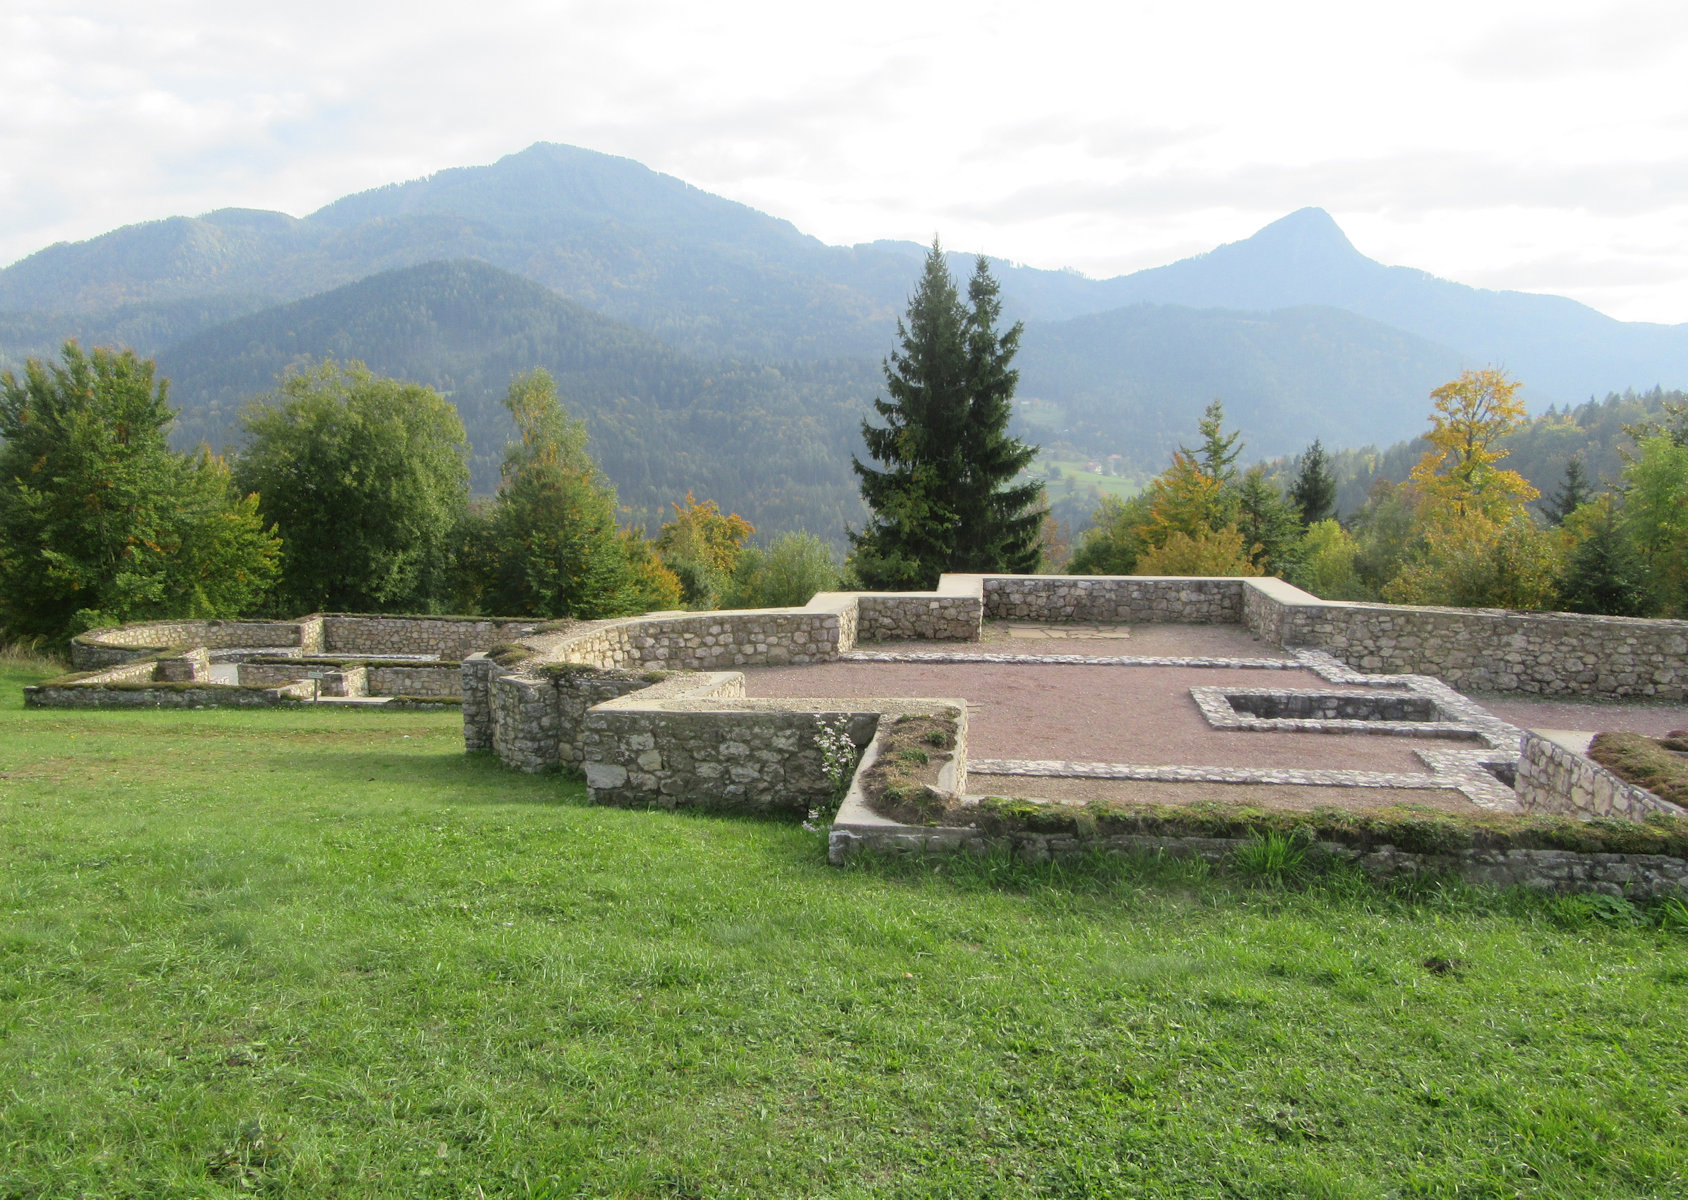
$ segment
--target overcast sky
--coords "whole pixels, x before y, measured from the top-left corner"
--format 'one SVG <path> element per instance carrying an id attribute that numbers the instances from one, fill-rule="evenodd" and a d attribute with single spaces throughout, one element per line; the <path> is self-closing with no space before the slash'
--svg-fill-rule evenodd
<path id="1" fill-rule="evenodd" d="M 347 192 L 497 158 L 543 139 L 620 154 L 791 221 L 829 243 L 942 236 L 947 246 L 1108 277 L 1207 250 L 1307 204 L 1327 208 L 1365 254 L 1469 283 L 1570 295 L 1622 319 L 1688 322 L 1688 4 L 1483 0 L 1393 2 L 932 3 L 874 0 L 828 5 L 722 0 L 595 3 L 152 0 L 147 4 L 8 1 L 0 10 L 0 263 L 130 222 L 238 205 L 305 214 Z"/>

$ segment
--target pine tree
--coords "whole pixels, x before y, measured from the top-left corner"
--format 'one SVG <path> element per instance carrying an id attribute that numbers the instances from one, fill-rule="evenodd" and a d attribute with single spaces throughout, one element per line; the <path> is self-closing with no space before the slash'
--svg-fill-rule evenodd
<path id="1" fill-rule="evenodd" d="M 1592 498 L 1593 493 L 1586 481 L 1581 456 L 1574 456 L 1567 462 L 1563 481 L 1558 493 L 1542 502 L 1542 510 L 1552 525 L 1559 526 L 1578 508 Z"/>
<path id="2" fill-rule="evenodd" d="M 884 365 L 888 398 L 873 402 L 883 426 L 862 423 L 869 458 L 885 465 L 884 471 L 852 459 L 871 516 L 864 531 L 851 533 L 854 570 L 866 587 L 893 590 L 930 589 L 943 571 L 1030 572 L 1038 567 L 1041 484 L 1006 486 L 1035 456 L 1035 449 L 1006 434 L 1017 373 L 1009 365 L 1017 349 L 1021 325 L 998 335 L 999 291 L 984 258 L 978 258 L 964 306 L 936 241 L 898 331 L 900 347 Z"/>
<path id="3" fill-rule="evenodd" d="M 1203 439 L 1201 450 L 1194 451 L 1181 446 L 1180 450 L 1187 456 L 1199 459 L 1204 472 L 1224 487 L 1230 484 L 1235 474 L 1235 462 L 1244 448 L 1238 444 L 1241 430 L 1234 430 L 1227 434 L 1223 431 L 1223 402 L 1216 398 L 1205 408 L 1203 417 L 1197 424 Z"/>
<path id="4" fill-rule="evenodd" d="M 1037 449 L 1007 435 L 1018 373 L 1009 366 L 1018 348 L 1023 326 L 1018 322 L 999 336 L 996 325 L 1002 311 L 998 285 L 984 256 L 978 256 L 968 290 L 967 350 L 969 403 L 957 483 L 960 515 L 956 550 L 947 569 L 971 573 L 1034 573 L 1038 568 L 1042 550 L 1043 490 L 1040 481 L 1008 486 L 1035 458 Z"/>
<path id="5" fill-rule="evenodd" d="M 1281 495 L 1277 487 L 1269 478 L 1263 465 L 1257 464 L 1247 471 L 1238 490 L 1238 525 L 1250 560 L 1263 570 L 1281 576 L 1293 568 L 1297 560 L 1296 552 L 1301 530 L 1295 507 Z"/>
<path id="6" fill-rule="evenodd" d="M 1308 527 L 1335 514 L 1336 482 L 1320 440 L 1316 439 L 1300 459 L 1298 473 L 1289 490 L 1290 499 L 1299 511 L 1302 526 Z"/>
<path id="7" fill-rule="evenodd" d="M 1567 611 L 1622 616 L 1642 616 L 1646 599 L 1646 567 L 1621 526 L 1613 496 L 1602 497 L 1573 522 L 1581 535 L 1568 554 L 1557 586 L 1562 604 Z"/>

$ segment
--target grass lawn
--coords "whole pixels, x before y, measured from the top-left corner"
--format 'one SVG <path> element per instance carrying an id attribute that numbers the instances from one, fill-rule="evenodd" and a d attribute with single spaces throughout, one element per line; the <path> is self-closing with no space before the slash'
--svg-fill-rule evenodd
<path id="1" fill-rule="evenodd" d="M 998 862 L 827 867 L 819 838 L 794 826 L 586 807 L 580 785 L 464 756 L 456 714 L 21 711 L 18 690 L 33 674 L 0 667 L 0 1196 L 702 1196 L 1661 1197 L 1688 1190 L 1688 934 L 1619 903 L 1426 888 L 1390 893 L 1342 875 L 1287 893 L 1152 860 L 1033 871 Z"/>

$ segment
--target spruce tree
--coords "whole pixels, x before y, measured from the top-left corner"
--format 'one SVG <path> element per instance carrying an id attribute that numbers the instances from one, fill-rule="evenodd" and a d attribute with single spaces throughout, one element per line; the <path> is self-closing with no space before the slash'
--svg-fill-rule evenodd
<path id="1" fill-rule="evenodd" d="M 1299 511 L 1301 523 L 1305 527 L 1335 515 L 1336 482 L 1329 466 L 1329 460 L 1320 440 L 1316 439 L 1300 459 L 1298 473 L 1289 490 L 1290 499 Z"/>
<path id="2" fill-rule="evenodd" d="M 1553 526 L 1560 526 L 1578 508 L 1592 498 L 1593 493 L 1587 483 L 1583 466 L 1580 456 L 1572 456 L 1567 463 L 1563 481 L 1559 490 L 1554 496 L 1544 499 L 1541 508 Z"/>
<path id="3" fill-rule="evenodd" d="M 931 588 L 945 571 L 1028 573 L 1036 570 L 1040 558 L 1041 484 L 1008 485 L 1034 458 L 1036 450 L 1007 434 L 1017 374 L 1010 365 L 1022 333 L 1020 323 L 999 334 L 1000 292 L 983 256 L 977 260 L 964 305 L 936 241 L 898 332 L 900 346 L 884 364 L 888 397 L 873 402 L 883 425 L 863 424 L 863 438 L 871 459 L 885 465 L 883 470 L 852 459 L 871 517 L 864 531 L 851 533 L 854 570 L 866 587 L 898 591 Z"/>

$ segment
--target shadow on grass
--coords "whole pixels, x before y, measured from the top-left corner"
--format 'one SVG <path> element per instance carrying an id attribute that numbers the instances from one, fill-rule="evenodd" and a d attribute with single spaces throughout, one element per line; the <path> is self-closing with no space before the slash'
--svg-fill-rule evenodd
<path id="1" fill-rule="evenodd" d="M 385 749 L 339 750 L 324 762 L 320 780 L 325 785 L 351 785 L 386 782 L 423 792 L 444 792 L 449 802 L 476 805 L 513 804 L 548 805 L 586 805 L 585 779 L 577 774 L 556 771 L 530 775 L 505 768 L 491 752 L 398 753 Z"/>

